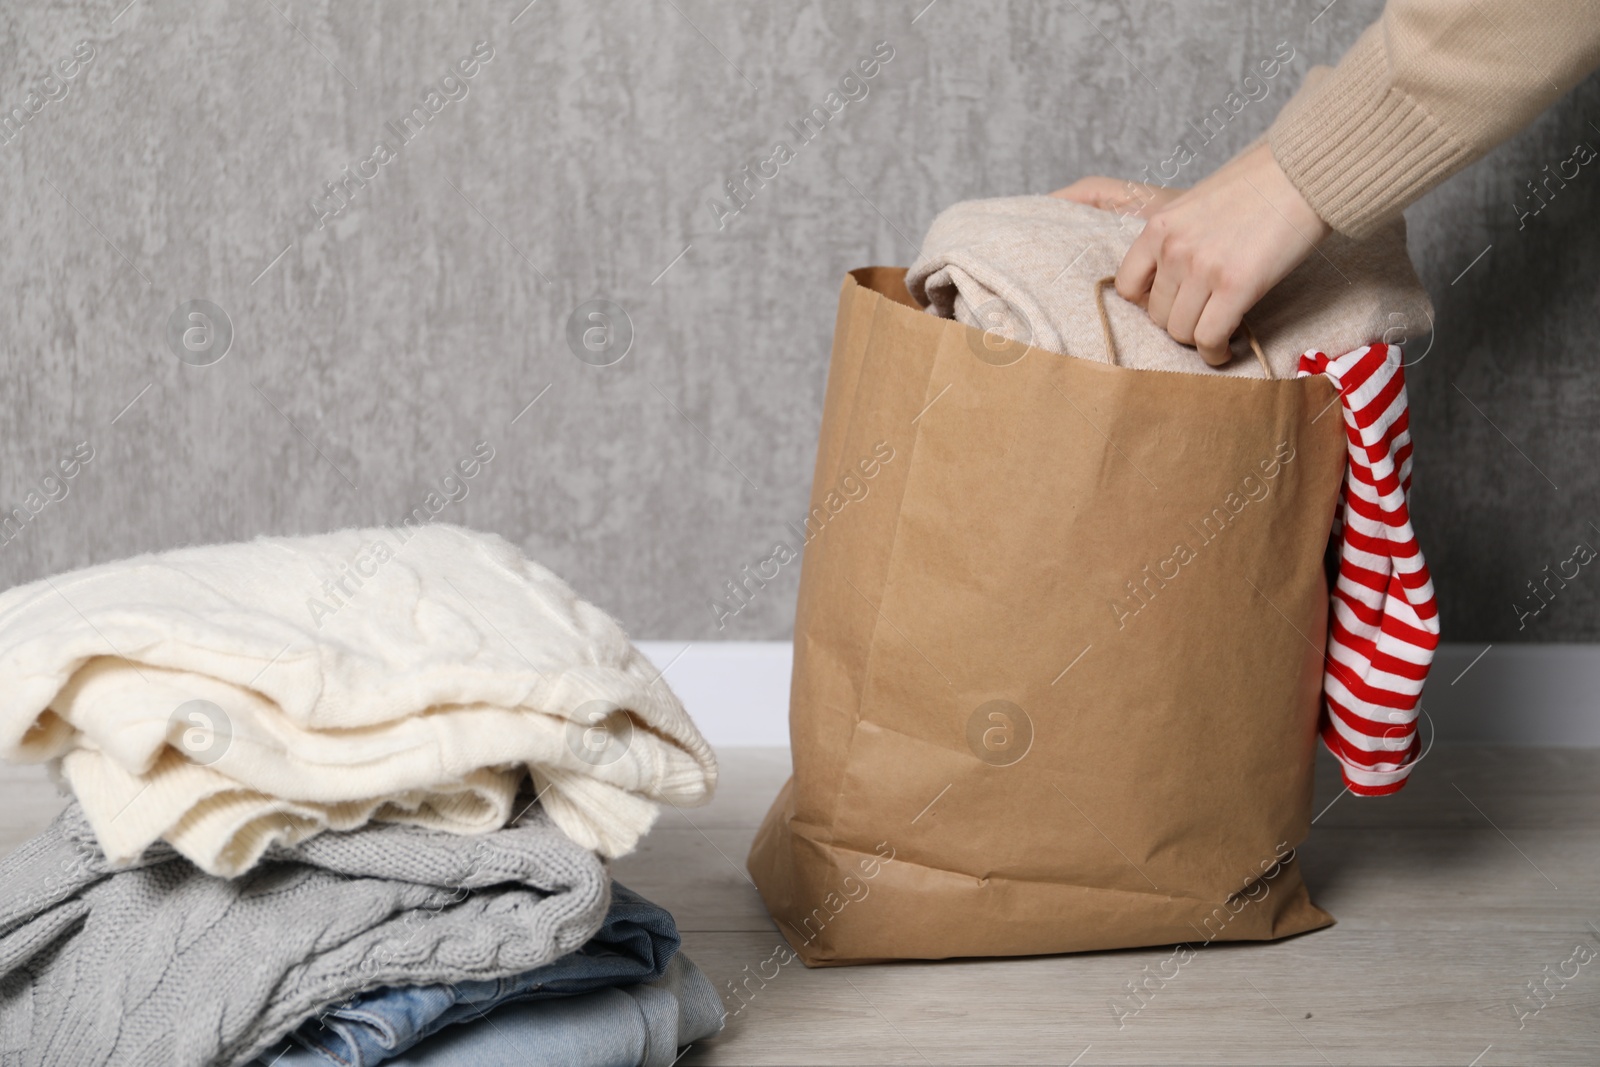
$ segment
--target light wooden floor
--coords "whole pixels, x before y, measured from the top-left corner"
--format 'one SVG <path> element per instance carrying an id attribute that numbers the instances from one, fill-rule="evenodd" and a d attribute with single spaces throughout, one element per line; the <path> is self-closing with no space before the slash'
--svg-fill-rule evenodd
<path id="1" fill-rule="evenodd" d="M 1335 927 L 1276 944 L 1211 945 L 1120 1029 L 1108 1006 L 1128 982 L 1171 954 L 1168 948 L 1019 960 L 929 963 L 807 971 L 797 962 L 784 966 L 714 1040 L 688 1051 L 682 1067 L 700 1064 L 1460 1064 L 1600 1064 L 1600 957 L 1589 963 L 1519 1028 L 1516 1008 L 1532 1012 L 1527 982 L 1565 969 L 1578 943 L 1600 952 L 1600 750 L 1438 747 L 1395 798 L 1341 797 L 1331 763 L 1320 764 L 1317 811 L 1332 802 L 1300 853 L 1313 898 L 1340 920 Z M 686 949 L 719 987 L 770 956 L 780 939 L 742 869 L 752 831 L 789 770 L 783 749 L 723 750 L 722 785 L 711 807 L 666 814 L 638 852 L 615 864 L 617 878 L 672 910 L 684 932 Z M 0 768 L 0 849 L 8 850 L 46 824 L 61 802 L 38 769 Z"/>

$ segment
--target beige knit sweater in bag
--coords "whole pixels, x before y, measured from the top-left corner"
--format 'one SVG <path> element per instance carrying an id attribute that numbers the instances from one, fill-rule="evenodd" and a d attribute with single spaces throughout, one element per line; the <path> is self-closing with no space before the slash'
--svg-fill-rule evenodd
<path id="1" fill-rule="evenodd" d="M 1049 196 L 1020 196 L 960 202 L 940 213 L 929 228 L 919 257 L 905 278 L 909 293 L 930 312 L 1044 350 L 1101 361 L 1107 358 L 1094 292 L 1096 281 L 1114 273 L 1145 221 Z M 1432 306 L 1407 257 L 1404 222 L 1399 220 L 1360 242 L 1335 233 L 1245 316 L 1277 378 L 1293 378 L 1300 354 L 1313 348 L 1338 356 L 1374 340 L 1400 344 L 1432 331 Z M 1143 310 L 1108 291 L 1105 300 L 1121 367 L 1261 378 L 1263 370 L 1241 341 L 1235 344 L 1235 359 L 1220 368 L 1209 367 L 1194 349 L 1172 339 Z M 985 359 L 986 341 L 974 334 L 974 354 Z"/>

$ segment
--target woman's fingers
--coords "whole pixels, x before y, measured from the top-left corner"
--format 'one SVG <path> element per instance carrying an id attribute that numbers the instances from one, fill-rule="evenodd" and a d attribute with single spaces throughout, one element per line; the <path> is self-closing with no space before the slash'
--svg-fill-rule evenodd
<path id="1" fill-rule="evenodd" d="M 1146 310 L 1153 322 L 1163 329 L 1168 329 L 1171 310 L 1176 300 L 1180 288 L 1183 283 L 1180 271 L 1175 264 L 1158 264 L 1156 275 L 1151 286 Z"/>
<path id="2" fill-rule="evenodd" d="M 1213 296 L 1210 286 L 1203 277 L 1191 273 L 1180 285 L 1173 300 L 1164 325 L 1171 337 L 1183 344 L 1194 344 L 1194 331 L 1208 302 Z"/>
<path id="3" fill-rule="evenodd" d="M 1148 225 L 1135 239 L 1115 274 L 1115 289 L 1123 299 L 1145 306 L 1156 274 L 1159 243 Z"/>
<path id="4" fill-rule="evenodd" d="M 1230 339 L 1239 327 L 1243 316 L 1255 300 L 1250 293 L 1230 286 L 1230 279 L 1223 273 L 1190 262 L 1158 264 L 1148 310 L 1152 320 L 1178 342 L 1194 346 L 1208 365 L 1221 366 L 1231 360 Z M 1181 269 L 1182 276 L 1175 286 L 1163 281 L 1170 276 L 1176 277 Z"/>
<path id="5" fill-rule="evenodd" d="M 1192 342 L 1206 362 L 1214 367 L 1228 363 L 1231 357 L 1229 341 L 1241 324 L 1245 313 L 1255 302 L 1243 291 L 1213 290 L 1194 328 Z"/>

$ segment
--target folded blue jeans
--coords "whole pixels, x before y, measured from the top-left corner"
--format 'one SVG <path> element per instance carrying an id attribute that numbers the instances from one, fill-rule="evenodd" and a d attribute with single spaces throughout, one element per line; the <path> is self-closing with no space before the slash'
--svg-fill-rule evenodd
<path id="1" fill-rule="evenodd" d="M 280 1067 L 373 1067 L 392 1058 L 443 1029 L 482 1018 L 498 1006 L 520 1001 L 573 997 L 613 987 L 653 982 L 663 977 L 682 943 L 671 913 L 613 881 L 610 907 L 599 931 L 582 948 L 535 970 L 504 978 L 448 984 L 384 987 L 359 995 L 302 1024 L 287 1040 L 263 1054 L 257 1062 Z M 707 981 L 690 965 L 701 982 Z"/>
<path id="2" fill-rule="evenodd" d="M 678 1059 L 680 1047 L 717 1033 L 723 1026 L 724 1008 L 714 987 L 685 954 L 679 953 L 671 961 L 664 976 L 653 982 L 598 990 L 571 997 L 516 1001 L 499 1006 L 477 1021 L 443 1030 L 388 1062 L 384 1067 L 670 1067 Z"/>

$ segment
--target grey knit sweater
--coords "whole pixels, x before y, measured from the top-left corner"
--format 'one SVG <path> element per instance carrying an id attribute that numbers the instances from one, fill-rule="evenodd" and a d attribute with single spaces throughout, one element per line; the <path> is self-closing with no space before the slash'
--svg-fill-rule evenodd
<path id="1" fill-rule="evenodd" d="M 132 868 L 110 871 L 76 802 L 45 832 L 0 861 L 0 1064 L 4 1067 L 186 1067 L 244 1063 L 316 1012 L 372 987 L 508 976 L 540 966 L 583 945 L 600 926 L 608 906 L 609 882 L 601 861 L 566 838 L 538 808 L 512 827 L 475 838 L 385 823 L 321 836 L 272 854 L 251 872 L 231 880 L 209 876 L 164 845 L 156 845 Z"/>

